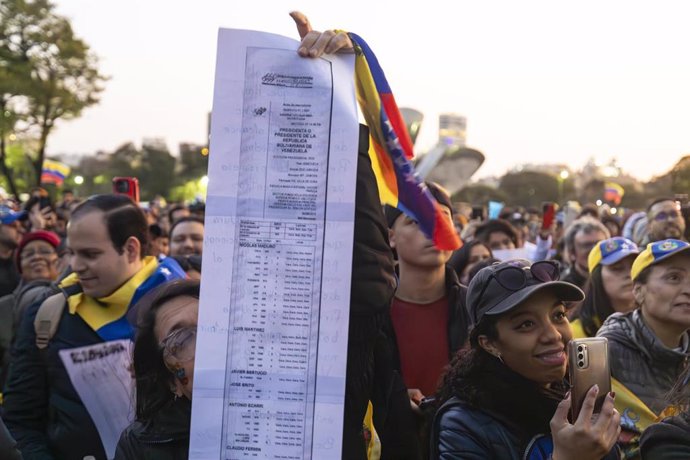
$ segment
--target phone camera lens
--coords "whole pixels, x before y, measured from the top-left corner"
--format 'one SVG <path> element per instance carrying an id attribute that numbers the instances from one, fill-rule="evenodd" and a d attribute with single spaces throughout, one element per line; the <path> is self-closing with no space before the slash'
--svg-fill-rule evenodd
<path id="1" fill-rule="evenodd" d="M 582 352 L 583 350 L 583 346 L 581 345 L 577 347 L 578 351 Z"/>
<path id="2" fill-rule="evenodd" d="M 584 365 L 584 361 L 580 360 L 579 362 L 578 360 L 578 365 L 579 367 L 583 367 Z"/>
<path id="3" fill-rule="evenodd" d="M 578 357 L 581 361 L 582 359 L 583 361 L 584 355 L 583 353 L 579 353 L 578 356 Z"/>

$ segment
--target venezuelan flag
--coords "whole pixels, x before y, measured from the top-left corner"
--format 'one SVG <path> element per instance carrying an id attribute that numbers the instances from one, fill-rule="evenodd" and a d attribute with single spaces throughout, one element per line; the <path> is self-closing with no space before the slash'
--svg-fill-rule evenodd
<path id="1" fill-rule="evenodd" d="M 53 160 L 44 159 L 41 177 L 41 184 L 54 184 L 58 186 L 62 185 L 65 179 L 69 174 L 71 170 L 70 167 L 64 164 Z"/>
<path id="2" fill-rule="evenodd" d="M 355 73 L 358 101 L 370 131 L 370 154 L 380 193 L 381 201 L 397 208 L 418 222 L 421 230 L 439 249 L 453 250 L 461 247 L 461 242 L 451 222 L 443 213 L 438 203 L 415 174 L 411 160 L 413 156 L 413 145 L 389 85 L 374 53 L 361 37 L 353 33 L 348 33 L 356 49 Z"/>
<path id="3" fill-rule="evenodd" d="M 620 204 L 624 195 L 624 188 L 620 185 L 616 183 L 612 182 L 605 182 L 604 200 L 612 203 L 617 206 Z"/>

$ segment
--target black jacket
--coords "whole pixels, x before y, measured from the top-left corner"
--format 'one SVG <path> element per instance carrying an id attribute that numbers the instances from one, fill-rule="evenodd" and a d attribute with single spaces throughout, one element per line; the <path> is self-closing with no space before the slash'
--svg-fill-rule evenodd
<path id="1" fill-rule="evenodd" d="M 493 357 L 478 357 L 476 350 L 463 352 L 462 363 L 473 363 L 472 365 L 455 363 L 446 378 L 441 393 L 446 402 L 437 411 L 432 427 L 431 442 L 431 458 L 444 460 L 459 459 L 494 459 L 519 460 L 523 458 L 548 458 L 550 451 L 550 421 L 565 392 L 565 384 L 555 382 L 547 393 L 536 385 L 508 368 Z M 526 452 L 540 452 L 543 456 L 525 457 Z M 612 458 L 617 458 L 618 448 L 611 451 Z"/>
<path id="2" fill-rule="evenodd" d="M 4 396 L 4 420 L 16 440 L 25 460 L 78 459 L 91 455 L 100 460 L 106 457 L 97 429 L 72 384 L 59 355 L 60 350 L 101 343 L 102 339 L 77 315 L 69 315 L 68 308 L 64 309 L 57 331 L 45 350 L 39 351 L 36 345 L 36 336 L 33 323 L 41 301 L 29 307 L 18 331 L 15 345 L 12 352 L 9 374 Z"/>
<path id="3" fill-rule="evenodd" d="M 6 427 L 1 418 L 0 419 L 0 459 L 5 460 L 21 460 L 22 458 L 21 454 L 16 448 L 16 443 L 10 434 Z"/>
<path id="4" fill-rule="evenodd" d="M 683 415 L 666 418 L 662 422 L 651 425 L 643 432 L 640 442 L 641 450 L 641 455 L 643 460 L 685 460 L 690 459 L 690 414 Z"/>
<path id="5" fill-rule="evenodd" d="M 130 425 L 122 434 L 118 443 L 115 455 L 115 460 L 137 460 L 141 459 L 154 460 L 184 460 L 188 458 L 191 412 L 191 401 L 183 397 L 172 401 L 155 413 L 151 420 L 144 422 L 137 421 Z"/>
<path id="6" fill-rule="evenodd" d="M 393 371 L 393 358 L 394 340 L 390 334 L 390 305 L 396 286 L 392 251 L 388 241 L 388 230 L 383 214 L 377 185 L 368 153 L 368 129 L 361 125 L 357 164 L 356 197 L 352 270 L 344 415 L 344 426 L 342 458 L 355 460 L 366 459 L 366 449 L 363 431 L 363 422 L 368 403 L 372 401 L 374 424 L 381 438 L 383 453 L 399 444 L 404 448 L 405 432 L 393 431 L 390 439 L 381 433 L 386 431 L 387 424 L 412 416 L 405 388 L 401 386 Z M 405 458 L 392 456 L 387 458 Z"/>

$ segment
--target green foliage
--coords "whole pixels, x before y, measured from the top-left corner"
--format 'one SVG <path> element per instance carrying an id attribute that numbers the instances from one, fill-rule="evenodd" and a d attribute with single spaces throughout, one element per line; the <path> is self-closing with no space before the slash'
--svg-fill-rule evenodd
<path id="1" fill-rule="evenodd" d="M 541 203 L 547 201 L 562 202 L 574 195 L 574 185 L 572 180 L 563 180 L 551 174 L 533 171 L 522 171 L 524 172 L 512 173 L 507 174 L 501 178 L 499 189 L 508 197 L 506 204 L 510 206 L 540 207 Z"/>
<path id="2" fill-rule="evenodd" d="M 79 116 L 83 109 L 98 102 L 106 78 L 98 71 L 98 60 L 84 41 L 75 36 L 69 20 L 54 13 L 54 5 L 48 0 L 1 0 L 0 5 L 0 77 L 0 105 L 3 115 L 0 119 L 0 135 L 3 139 L 0 160 L 6 161 L 4 137 L 16 130 L 37 140 L 36 150 L 24 152 L 32 164 L 35 177 L 32 185 L 38 185 L 47 141 L 58 120 L 67 120 Z"/>
<path id="3" fill-rule="evenodd" d="M 508 198 L 504 192 L 496 188 L 487 185 L 479 184 L 473 184 L 465 187 L 455 194 L 451 199 L 455 202 L 460 201 L 478 205 L 481 204 L 485 205 L 490 201 L 495 201 L 506 202 Z"/>

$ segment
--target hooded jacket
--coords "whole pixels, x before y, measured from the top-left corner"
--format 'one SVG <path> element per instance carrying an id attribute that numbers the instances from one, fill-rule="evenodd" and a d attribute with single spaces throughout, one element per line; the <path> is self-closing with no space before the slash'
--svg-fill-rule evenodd
<path id="1" fill-rule="evenodd" d="M 670 349 L 661 342 L 645 322 L 640 309 L 625 313 L 615 313 L 606 320 L 598 332 L 596 336 L 608 338 L 609 362 L 612 376 L 627 388 L 655 413 L 659 414 L 667 405 L 665 397 L 674 385 L 687 364 L 690 353 L 690 338 L 687 331 L 684 335 L 680 349 Z M 626 414 L 621 414 L 624 422 Z"/>

